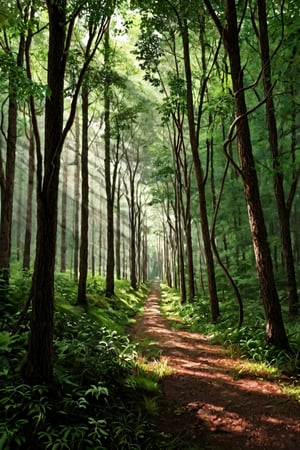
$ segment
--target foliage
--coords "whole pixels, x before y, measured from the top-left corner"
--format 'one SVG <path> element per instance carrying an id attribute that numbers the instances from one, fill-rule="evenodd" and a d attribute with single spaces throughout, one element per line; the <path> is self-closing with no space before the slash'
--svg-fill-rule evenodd
<path id="1" fill-rule="evenodd" d="M 266 343 L 265 338 L 265 322 L 262 307 L 258 307 L 257 301 L 249 300 L 245 306 L 245 313 L 247 324 L 237 329 L 236 324 L 236 303 L 231 299 L 223 300 L 220 304 L 221 316 L 217 324 L 209 324 L 209 299 L 198 298 L 183 305 L 180 302 L 180 292 L 163 285 L 162 290 L 162 310 L 174 328 L 183 328 L 206 334 L 210 343 L 224 345 L 226 350 L 232 357 L 241 359 L 232 373 L 233 377 L 254 375 L 268 379 L 277 379 L 284 385 L 284 389 L 293 391 L 292 396 L 296 397 L 300 395 L 300 355 L 299 351 L 300 345 L 300 327 L 298 321 L 287 320 L 286 323 L 292 355 Z"/>
<path id="2" fill-rule="evenodd" d="M 136 345 L 130 341 L 126 333 L 128 317 L 132 317 L 142 305 L 147 293 L 146 287 L 134 293 L 126 281 L 117 281 L 116 297 L 108 300 L 103 298 L 101 279 L 89 280 L 89 295 L 93 296 L 94 302 L 86 312 L 75 304 L 75 285 L 68 274 L 56 274 L 55 292 L 57 306 L 55 314 L 55 382 L 53 386 L 36 385 L 32 386 L 24 383 L 19 376 L 19 365 L 23 355 L 27 333 L 25 324 L 18 334 L 12 336 L 8 329 L 0 332 L 0 359 L 1 363 L 0 380 L 0 449 L 20 448 L 35 449 L 140 449 L 171 448 L 168 436 L 157 432 L 151 418 L 157 414 L 159 391 L 155 371 L 145 370 L 140 363 Z M 18 282 L 28 284 L 28 275 L 14 276 L 15 300 L 18 296 Z M 17 317 L 15 312 L 11 325 L 15 322 Z M 111 328 L 102 323 L 114 324 Z M 106 308 L 102 308 L 101 304 L 106 304 Z"/>

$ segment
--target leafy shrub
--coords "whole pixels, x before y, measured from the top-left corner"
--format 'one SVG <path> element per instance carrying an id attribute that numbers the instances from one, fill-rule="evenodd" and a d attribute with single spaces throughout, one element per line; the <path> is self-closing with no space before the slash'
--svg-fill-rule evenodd
<path id="1" fill-rule="evenodd" d="M 0 450 L 21 449 L 35 450 L 44 449 L 75 449 L 82 450 L 123 449 L 172 449 L 169 437 L 159 432 L 151 423 L 149 414 L 157 413 L 157 383 L 150 378 L 147 382 L 147 375 L 137 371 L 137 348 L 122 331 L 128 322 L 127 310 L 129 316 L 140 307 L 145 294 L 136 299 L 126 283 L 121 284 L 119 289 L 124 291 L 124 298 L 120 295 L 112 299 L 105 310 L 96 305 L 86 313 L 79 307 L 74 306 L 74 285 L 67 275 L 57 276 L 55 293 L 58 307 L 55 314 L 55 386 L 50 388 L 40 385 L 31 386 L 21 381 L 17 370 L 23 356 L 28 331 L 23 327 L 20 334 L 12 337 L 7 329 L 0 333 L 0 360 L 2 369 L 0 376 Z M 100 296 L 97 283 L 93 288 L 95 296 Z M 102 324 L 111 323 L 111 328 Z"/>

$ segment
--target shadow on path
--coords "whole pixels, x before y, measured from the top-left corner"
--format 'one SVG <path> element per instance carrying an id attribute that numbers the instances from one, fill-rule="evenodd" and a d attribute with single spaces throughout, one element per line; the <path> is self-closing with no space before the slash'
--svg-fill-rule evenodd
<path id="1" fill-rule="evenodd" d="M 222 347 L 209 344 L 203 335 L 180 330 L 171 330 L 168 325 L 168 321 L 161 316 L 159 304 L 159 283 L 155 283 L 146 303 L 143 315 L 139 318 L 136 329 L 136 339 L 151 339 L 161 351 L 161 358 L 166 359 L 168 364 L 172 369 L 172 375 L 165 377 L 161 383 L 163 395 L 162 413 L 159 419 L 159 427 L 162 431 L 181 436 L 186 444 L 181 450 L 196 449 L 221 449 L 225 450 L 260 449 L 270 450 L 277 449 L 295 450 L 300 449 L 300 403 L 289 399 L 282 392 L 278 384 L 253 378 L 243 378 L 236 380 L 229 374 L 238 362 L 225 354 Z"/>

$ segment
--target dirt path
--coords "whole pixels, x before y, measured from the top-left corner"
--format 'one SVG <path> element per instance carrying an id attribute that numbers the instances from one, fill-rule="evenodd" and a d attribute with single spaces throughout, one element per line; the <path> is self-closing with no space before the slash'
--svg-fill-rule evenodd
<path id="1" fill-rule="evenodd" d="M 158 293 L 159 285 L 155 285 L 145 305 L 144 315 L 138 320 L 135 332 L 138 339 L 149 338 L 161 349 L 161 358 L 166 359 L 172 370 L 172 374 L 164 378 L 161 384 L 163 395 L 162 413 L 159 419 L 159 428 L 163 431 L 182 436 L 186 444 L 181 450 L 211 449 L 233 450 L 246 449 L 280 449 L 295 450 L 300 449 L 300 403 L 287 398 L 277 384 L 252 378 L 245 378 L 234 380 L 230 373 L 238 362 L 225 354 L 222 347 L 208 344 L 204 336 L 180 330 L 171 330 L 166 319 L 161 316 L 158 301 Z"/>

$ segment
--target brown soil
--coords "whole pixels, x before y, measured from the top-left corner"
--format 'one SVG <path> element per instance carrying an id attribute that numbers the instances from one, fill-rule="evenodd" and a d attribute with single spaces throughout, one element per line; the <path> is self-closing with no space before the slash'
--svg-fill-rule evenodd
<path id="1" fill-rule="evenodd" d="M 170 329 L 168 321 L 160 315 L 158 285 L 154 285 L 153 289 L 145 305 L 144 313 L 138 320 L 134 332 L 136 340 L 151 339 L 161 351 L 161 359 L 166 359 L 168 364 L 172 369 L 172 374 L 163 378 L 161 385 L 163 396 L 161 412 L 158 422 L 160 430 L 183 439 L 182 450 L 197 449 L 225 450 L 254 449 L 282 449 L 295 450 L 300 449 L 300 403 L 287 397 L 276 383 L 249 377 L 234 379 L 232 374 L 239 361 L 228 356 L 221 346 L 209 344 L 206 336 L 181 330 Z"/>

